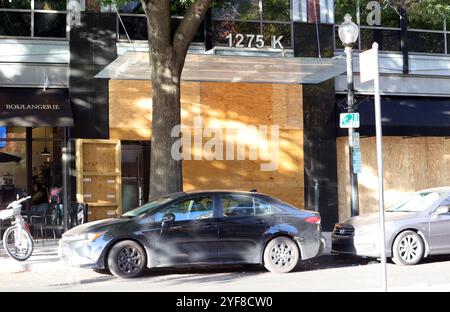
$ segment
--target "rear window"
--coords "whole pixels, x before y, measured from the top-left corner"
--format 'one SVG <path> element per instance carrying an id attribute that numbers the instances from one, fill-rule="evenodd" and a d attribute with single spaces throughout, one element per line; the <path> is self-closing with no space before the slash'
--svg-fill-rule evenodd
<path id="1" fill-rule="evenodd" d="M 223 216 L 227 217 L 240 216 L 250 216 L 267 215 L 272 214 L 272 205 L 269 203 L 259 198 L 251 196 L 243 195 L 223 195 L 221 199 L 222 201 L 223 212 Z"/>

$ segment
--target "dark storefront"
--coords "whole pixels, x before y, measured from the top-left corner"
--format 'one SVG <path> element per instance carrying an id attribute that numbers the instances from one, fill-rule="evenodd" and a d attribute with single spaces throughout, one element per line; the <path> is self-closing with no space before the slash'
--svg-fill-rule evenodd
<path id="1" fill-rule="evenodd" d="M 64 145 L 64 136 L 68 129 L 74 126 L 71 108 L 68 99 L 68 89 L 5 88 L 0 88 L 0 124 L 2 131 L 0 152 L 4 155 L 11 155 L 17 158 L 3 157 L 0 161 L 0 171 L 1 183 L 0 188 L 1 204 L 6 205 L 17 196 L 28 194 L 33 196 L 31 201 L 27 203 L 28 209 L 39 210 L 44 208 L 41 206 L 49 203 L 51 195 L 56 196 L 59 203 L 63 202 L 62 193 L 64 171 L 62 161 L 62 149 Z"/>

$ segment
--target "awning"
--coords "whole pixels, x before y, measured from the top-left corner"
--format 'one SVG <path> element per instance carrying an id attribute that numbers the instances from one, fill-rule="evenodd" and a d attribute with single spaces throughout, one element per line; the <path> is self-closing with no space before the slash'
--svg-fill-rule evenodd
<path id="1" fill-rule="evenodd" d="M 2 152 L 0 152 L 0 163 L 5 162 L 20 162 L 22 158 L 18 156 Z"/>
<path id="2" fill-rule="evenodd" d="M 381 106 L 383 135 L 390 136 L 450 136 L 450 98 L 399 97 L 381 97 Z M 360 117 L 360 134 L 364 136 L 375 136 L 375 117 L 373 97 L 357 96 L 356 103 Z M 337 102 L 340 112 L 346 112 L 346 95 L 338 95 Z M 347 136 L 347 129 L 339 129 L 338 136 Z"/>
<path id="3" fill-rule="evenodd" d="M 198 54 L 188 54 L 185 63 L 181 79 L 185 81 L 206 82 L 234 82 L 257 83 L 286 84 L 316 84 L 332 78 L 346 71 L 345 60 L 336 59 L 318 58 L 266 57 L 232 56 Z M 125 52 L 94 77 L 119 80 L 151 80 L 148 52 Z"/>
<path id="4" fill-rule="evenodd" d="M 0 126 L 43 127 L 73 127 L 74 125 L 68 94 L 68 89 L 47 89 L 47 90 L 31 88 L 0 88 Z"/>

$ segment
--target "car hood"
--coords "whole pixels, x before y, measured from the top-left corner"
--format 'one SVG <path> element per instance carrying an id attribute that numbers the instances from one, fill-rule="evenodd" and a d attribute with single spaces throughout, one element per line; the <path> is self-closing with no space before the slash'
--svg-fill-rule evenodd
<path id="1" fill-rule="evenodd" d="M 66 237 L 84 234 L 86 233 L 95 231 L 103 227 L 128 222 L 130 221 L 130 219 L 110 218 L 111 219 L 107 219 L 90 222 L 77 226 L 68 231 L 63 234 L 64 237 Z"/>
<path id="2" fill-rule="evenodd" d="M 371 213 L 360 216 L 352 217 L 343 223 L 350 224 L 355 227 L 359 227 L 361 226 L 375 224 L 379 222 L 379 213 L 377 212 L 375 213 Z M 385 222 L 392 222 L 407 219 L 415 216 L 419 213 L 415 212 L 385 212 Z"/>

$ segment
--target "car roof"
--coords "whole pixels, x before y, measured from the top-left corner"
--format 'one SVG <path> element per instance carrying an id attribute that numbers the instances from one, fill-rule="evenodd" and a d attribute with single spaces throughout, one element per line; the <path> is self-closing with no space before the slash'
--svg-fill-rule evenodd
<path id="1" fill-rule="evenodd" d="M 223 193 L 229 193 L 247 195 L 258 195 L 269 196 L 262 193 L 255 191 L 251 191 L 233 190 L 217 189 L 214 189 L 210 190 L 196 190 L 183 192 L 175 193 L 171 195 L 175 195 L 179 194 L 180 196 L 185 195 L 189 195 L 206 194 L 206 193 L 210 194 Z"/>
<path id="2" fill-rule="evenodd" d="M 417 193 L 424 192 L 450 192 L 450 186 L 446 186 L 448 187 L 438 187 L 425 189 L 417 191 Z"/>

